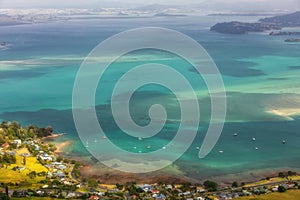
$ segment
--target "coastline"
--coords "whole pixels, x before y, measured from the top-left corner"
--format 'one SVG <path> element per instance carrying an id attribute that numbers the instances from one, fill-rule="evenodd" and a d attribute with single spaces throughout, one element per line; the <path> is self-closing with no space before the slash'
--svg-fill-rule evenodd
<path id="1" fill-rule="evenodd" d="M 109 168 L 105 166 L 96 160 L 93 160 L 91 155 L 78 155 L 73 152 L 67 153 L 67 148 L 75 144 L 75 141 L 62 139 L 56 136 L 53 140 L 53 136 L 46 142 L 55 144 L 57 149 L 54 153 L 64 156 L 69 159 L 77 160 L 83 164 L 79 168 L 82 177 L 87 178 L 93 178 L 98 180 L 104 184 L 111 184 L 131 182 L 136 182 L 141 184 L 146 183 L 151 183 L 164 182 L 172 184 L 175 183 L 182 183 L 186 182 L 197 183 L 202 182 L 206 180 L 210 180 L 218 182 L 221 185 L 227 186 L 232 184 L 233 181 L 238 181 L 248 183 L 255 182 L 267 177 L 273 177 L 281 171 L 286 171 L 290 170 L 299 171 L 300 168 L 291 168 L 287 167 L 273 168 L 269 168 L 257 169 L 242 171 L 238 171 L 235 173 L 227 173 L 216 175 L 209 176 L 205 176 L 205 171 L 203 171 L 203 176 L 197 177 L 199 178 L 190 176 L 187 172 L 182 171 L 179 166 L 176 165 L 176 163 L 156 172 L 154 172 L 147 174 L 135 174 L 122 172 L 115 169 Z"/>

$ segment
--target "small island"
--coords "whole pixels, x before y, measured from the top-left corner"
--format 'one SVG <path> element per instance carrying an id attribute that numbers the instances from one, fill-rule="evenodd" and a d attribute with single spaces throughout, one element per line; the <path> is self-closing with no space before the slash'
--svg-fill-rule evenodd
<path id="1" fill-rule="evenodd" d="M 288 42 L 292 43 L 296 42 L 300 42 L 300 38 L 291 38 L 284 40 L 284 42 Z"/>
<path id="2" fill-rule="evenodd" d="M 261 32 L 273 30 L 280 30 L 285 27 L 295 27 L 300 26 L 300 11 L 290 14 L 272 17 L 268 18 L 260 19 L 259 22 L 254 23 L 238 22 L 237 21 L 231 22 L 217 23 L 216 25 L 212 26 L 210 30 L 213 31 L 226 34 L 245 34 L 251 32 Z M 278 34 L 299 34 L 296 32 L 292 33 L 290 32 L 283 32 Z"/>
<path id="3" fill-rule="evenodd" d="M 283 31 L 275 32 L 277 31 L 273 31 L 269 33 L 269 35 L 276 36 L 284 36 L 289 35 L 287 36 L 296 35 L 300 35 L 300 32 L 293 32 L 287 31 Z"/>

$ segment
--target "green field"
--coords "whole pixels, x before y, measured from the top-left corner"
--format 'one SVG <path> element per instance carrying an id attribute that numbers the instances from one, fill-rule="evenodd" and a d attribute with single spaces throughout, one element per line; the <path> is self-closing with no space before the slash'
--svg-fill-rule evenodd
<path id="1" fill-rule="evenodd" d="M 25 148 L 24 148 L 17 151 L 16 160 L 16 164 L 13 164 L 7 167 L 0 168 L 0 182 L 3 183 L 16 183 L 27 182 L 33 184 L 37 183 L 41 180 L 45 179 L 45 177 L 37 177 L 33 179 L 31 179 L 26 175 L 33 171 L 40 172 L 45 171 L 43 172 L 48 172 L 48 169 L 41 164 L 39 162 L 36 158 L 36 157 L 31 156 L 26 158 L 26 165 L 24 166 L 23 163 L 23 157 L 19 156 L 19 154 L 25 153 L 29 153 L 27 149 Z M 14 171 L 13 168 L 17 166 L 23 166 L 26 168 L 25 169 L 20 171 Z"/>

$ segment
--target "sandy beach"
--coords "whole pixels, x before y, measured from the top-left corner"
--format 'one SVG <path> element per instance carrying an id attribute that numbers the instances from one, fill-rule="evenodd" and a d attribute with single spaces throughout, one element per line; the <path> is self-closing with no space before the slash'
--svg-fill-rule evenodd
<path id="1" fill-rule="evenodd" d="M 266 111 L 269 113 L 279 116 L 283 117 L 290 120 L 293 120 L 293 116 L 300 115 L 300 108 L 275 108 L 277 109 L 273 109 Z"/>
<path id="2" fill-rule="evenodd" d="M 71 141 L 66 141 L 61 143 L 55 144 L 57 149 L 56 148 L 55 153 L 62 153 L 67 146 L 71 145 Z"/>

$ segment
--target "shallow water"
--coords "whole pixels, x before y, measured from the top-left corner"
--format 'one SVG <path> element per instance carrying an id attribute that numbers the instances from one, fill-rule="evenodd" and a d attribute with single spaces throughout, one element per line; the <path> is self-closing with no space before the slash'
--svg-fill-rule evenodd
<path id="1" fill-rule="evenodd" d="M 154 62 L 171 66 L 187 77 L 199 95 L 199 102 L 201 109 L 201 119 L 197 136 L 193 144 L 183 156 L 175 164 L 190 177 L 201 178 L 272 168 L 299 168 L 299 117 L 274 114 L 269 111 L 287 109 L 294 110 L 299 109 L 300 101 L 299 75 L 300 57 L 300 44 L 284 44 L 285 36 L 270 36 L 266 34 L 226 35 L 209 32 L 208 27 L 221 20 L 217 17 L 199 17 L 169 18 L 129 19 L 124 23 L 123 19 L 114 19 L 59 22 L 46 24 L 24 25 L 0 27 L 0 39 L 12 45 L 8 49 L 0 51 L 0 90 L 1 100 L 0 109 L 1 113 L 0 118 L 4 120 L 17 120 L 24 124 L 52 125 L 57 132 L 68 133 L 56 141 L 72 140 L 74 144 L 67 148 L 69 155 L 78 155 L 85 156 L 89 155 L 78 138 L 72 117 L 72 91 L 76 73 L 85 56 L 100 42 L 112 35 L 127 29 L 144 26 L 157 26 L 175 29 L 188 35 L 204 46 L 216 63 L 222 75 L 225 84 L 227 95 L 227 120 L 220 139 L 211 153 L 205 159 L 199 159 L 197 147 L 201 146 L 210 117 L 210 103 L 207 88 L 197 72 L 185 61 L 169 53 L 150 50 L 131 53 L 112 65 L 97 88 L 96 100 L 99 118 L 108 138 L 123 149 L 134 152 L 140 151 L 145 152 L 153 151 L 161 148 L 169 142 L 174 136 L 178 127 L 177 121 L 179 117 L 178 103 L 175 98 L 169 91 L 162 87 L 152 86 L 141 88 L 132 98 L 131 110 L 137 124 L 144 125 L 149 122 L 148 109 L 152 104 L 157 103 L 163 104 L 167 108 L 169 120 L 165 127 L 156 137 L 140 141 L 128 136 L 118 129 L 112 119 L 109 102 L 110 96 L 115 83 L 124 73 L 133 67 L 145 63 Z M 101 138 L 90 138 L 89 146 L 96 145 Z M 242 17 L 238 20 L 254 21 L 253 18 Z M 281 144 L 283 139 L 287 141 L 286 145 Z M 235 137 L 232 134 L 237 132 L 239 136 Z M 255 142 L 250 139 L 256 137 Z"/>

